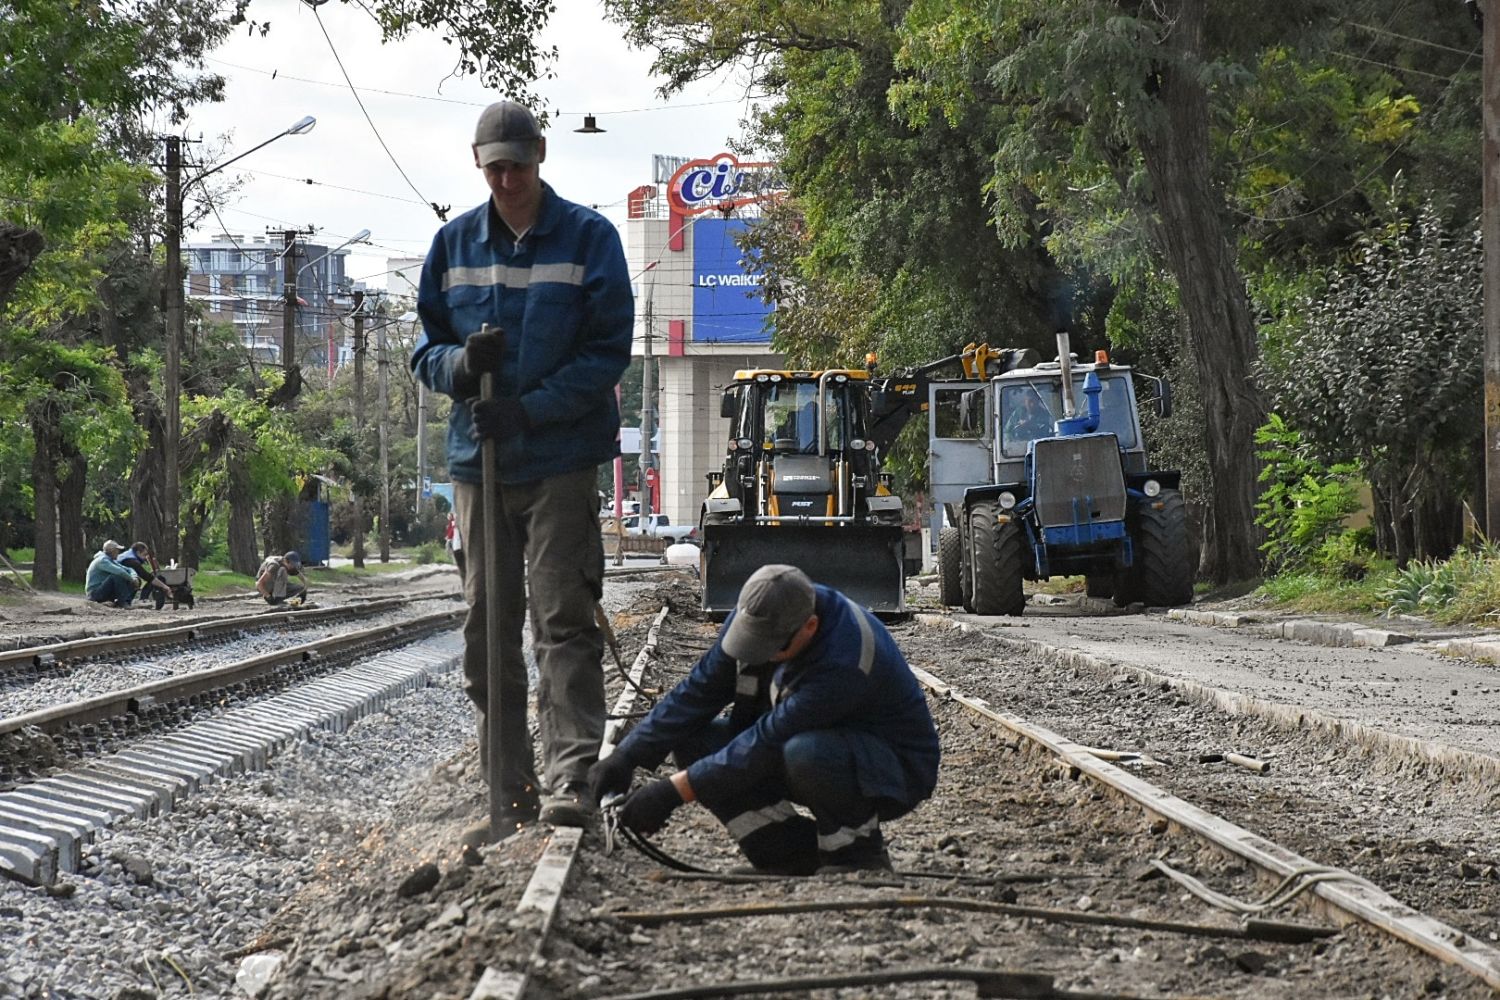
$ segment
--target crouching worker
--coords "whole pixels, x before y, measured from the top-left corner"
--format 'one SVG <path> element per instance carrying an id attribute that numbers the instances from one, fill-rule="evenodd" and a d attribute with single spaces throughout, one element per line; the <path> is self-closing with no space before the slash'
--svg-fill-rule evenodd
<path id="1" fill-rule="evenodd" d="M 259 571 L 256 586 L 258 593 L 272 606 L 291 601 L 300 605 L 307 594 L 307 581 L 303 575 L 299 552 L 290 551 L 281 556 L 271 556 L 264 561 Z M 292 582 L 292 576 L 299 582 Z"/>
<path id="2" fill-rule="evenodd" d="M 789 565 L 768 565 L 751 574 L 714 646 L 698 661 L 688 677 L 658 704 L 610 755 L 592 766 L 588 778 L 596 798 L 626 793 L 635 767 L 653 768 L 670 753 L 678 770 L 669 778 L 653 780 L 629 794 L 620 807 L 619 823 L 645 836 L 657 833 L 678 806 L 698 800 L 720 820 L 758 873 L 797 875 L 891 868 L 880 823 L 904 815 L 933 792 L 940 755 L 937 735 L 921 689 L 890 634 L 873 615 Z M 812 812 L 812 820 L 792 809 L 794 803 Z"/>
<path id="3" fill-rule="evenodd" d="M 120 563 L 117 558 L 124 549 L 118 542 L 110 540 L 103 543 L 101 550 L 95 554 L 86 571 L 85 593 L 89 601 L 108 604 L 117 608 L 129 608 L 142 583 L 133 571 Z"/>

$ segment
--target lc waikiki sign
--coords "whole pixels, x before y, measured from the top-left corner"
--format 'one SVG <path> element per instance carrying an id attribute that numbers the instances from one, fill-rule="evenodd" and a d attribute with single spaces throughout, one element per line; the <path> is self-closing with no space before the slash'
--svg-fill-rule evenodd
<path id="1" fill-rule="evenodd" d="M 733 154 L 721 153 L 711 158 L 694 159 L 682 164 L 672 175 L 666 185 L 669 204 L 678 215 L 689 216 L 712 210 L 718 210 L 727 213 L 734 208 L 767 200 L 785 190 L 785 185 L 772 162 L 741 162 Z"/>

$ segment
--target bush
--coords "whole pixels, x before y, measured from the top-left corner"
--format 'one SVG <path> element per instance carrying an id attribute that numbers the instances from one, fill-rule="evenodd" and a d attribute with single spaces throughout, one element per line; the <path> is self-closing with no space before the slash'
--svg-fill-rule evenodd
<path id="1" fill-rule="evenodd" d="M 1459 552 L 1445 562 L 1429 561 L 1413 562 L 1397 573 L 1393 582 L 1383 594 L 1387 606 L 1386 615 L 1402 614 L 1423 615 L 1443 623 L 1472 622 L 1496 624 L 1500 614 L 1500 545 L 1486 541 L 1476 549 Z"/>
<path id="2" fill-rule="evenodd" d="M 427 542 L 420 545 L 416 548 L 414 559 L 418 565 L 427 565 L 446 560 L 444 558 L 444 547 L 436 543 Z"/>
<path id="3" fill-rule="evenodd" d="M 1327 467 L 1316 459 L 1298 431 L 1273 412 L 1266 424 L 1256 430 L 1257 455 L 1265 464 L 1258 481 L 1268 484 L 1256 505 L 1256 523 L 1266 529 L 1268 539 L 1261 546 L 1272 572 L 1320 570 L 1325 563 L 1337 564 L 1356 552 L 1357 541 L 1340 542 L 1345 517 L 1359 509 L 1357 477 L 1359 469 L 1355 463 L 1337 463 Z"/>

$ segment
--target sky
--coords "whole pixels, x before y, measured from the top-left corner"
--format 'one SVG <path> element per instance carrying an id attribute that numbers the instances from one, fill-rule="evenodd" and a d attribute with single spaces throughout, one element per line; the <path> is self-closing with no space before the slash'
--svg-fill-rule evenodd
<path id="1" fill-rule="evenodd" d="M 387 257 L 424 255 L 440 222 L 428 203 L 453 206 L 449 218 L 482 202 L 488 193 L 469 149 L 477 116 L 486 104 L 503 97 L 470 78 L 450 77 L 456 50 L 428 31 L 382 46 L 377 25 L 357 3 L 326 3 L 314 10 L 295 0 L 253 0 L 247 16 L 271 26 L 265 37 L 240 30 L 207 57 L 206 68 L 226 77 L 225 101 L 195 108 L 181 133 L 193 141 L 185 155 L 210 167 L 250 149 L 310 114 L 318 120 L 311 133 L 283 136 L 214 175 L 209 182 L 222 223 L 209 212 L 188 235 L 189 240 L 210 238 L 225 230 L 248 239 L 273 229 L 317 227 L 317 240 L 330 247 L 368 228 L 371 244 L 351 247 L 346 274 L 384 288 Z M 665 102 L 655 92 L 661 81 L 650 74 L 651 53 L 631 49 L 594 0 L 560 0 L 541 42 L 558 47 L 554 78 L 534 84 L 552 116 L 542 177 L 567 199 L 594 206 L 618 225 L 624 223 L 627 192 L 651 181 L 652 154 L 705 158 L 726 149 L 752 106 L 742 74 L 699 84 Z M 594 115 L 605 134 L 575 134 L 587 113 Z M 364 104 L 364 113 L 344 78 L 339 60 Z"/>

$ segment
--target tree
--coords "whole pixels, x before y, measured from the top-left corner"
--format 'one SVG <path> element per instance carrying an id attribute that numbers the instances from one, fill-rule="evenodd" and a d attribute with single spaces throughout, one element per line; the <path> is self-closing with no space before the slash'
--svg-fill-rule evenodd
<path id="1" fill-rule="evenodd" d="M 1413 223 L 1400 218 L 1359 238 L 1350 260 L 1323 273 L 1289 311 L 1265 360 L 1264 378 L 1279 411 L 1312 442 L 1326 461 L 1357 459 L 1368 474 L 1376 502 L 1377 542 L 1403 566 L 1412 559 L 1446 558 L 1461 537 L 1461 500 L 1479 495 L 1476 469 L 1481 469 L 1482 303 L 1480 293 L 1483 257 L 1478 234 L 1454 234 L 1431 205 Z"/>

